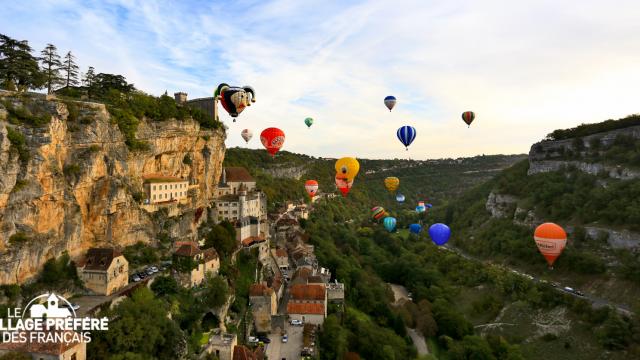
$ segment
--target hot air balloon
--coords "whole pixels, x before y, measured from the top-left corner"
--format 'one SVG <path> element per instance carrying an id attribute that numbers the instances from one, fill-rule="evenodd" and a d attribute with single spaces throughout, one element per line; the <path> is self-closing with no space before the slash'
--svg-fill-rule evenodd
<path id="1" fill-rule="evenodd" d="M 336 175 L 338 177 L 345 178 L 349 180 L 353 180 L 359 171 L 359 165 L 358 161 L 354 158 L 350 157 L 344 157 L 336 161 L 335 165 Z"/>
<path id="2" fill-rule="evenodd" d="M 277 128 L 272 127 L 263 130 L 260 136 L 261 141 L 263 145 L 273 158 L 283 145 L 285 139 L 285 135 L 283 131 Z"/>
<path id="3" fill-rule="evenodd" d="M 465 123 L 469 126 L 474 121 L 475 117 L 475 116 L 474 112 L 470 111 L 467 111 L 462 113 L 462 118 Z"/>
<path id="4" fill-rule="evenodd" d="M 416 210 L 417 213 L 422 213 L 426 211 L 426 207 L 423 205 L 418 205 L 415 210 Z"/>
<path id="5" fill-rule="evenodd" d="M 253 136 L 253 132 L 249 129 L 243 129 L 241 133 L 242 138 L 248 143 Z"/>
<path id="6" fill-rule="evenodd" d="M 318 182 L 315 180 L 307 180 L 305 183 L 305 189 L 312 200 L 315 195 L 316 195 L 319 187 Z"/>
<path id="7" fill-rule="evenodd" d="M 396 177 L 386 177 L 384 181 L 385 186 L 388 191 L 393 192 L 397 190 L 399 186 L 400 180 Z"/>
<path id="8" fill-rule="evenodd" d="M 344 198 L 345 197 L 346 197 L 350 190 L 353 184 L 353 180 L 349 180 L 345 178 L 337 176 L 335 178 L 335 182 L 337 187 L 341 192 Z"/>
<path id="9" fill-rule="evenodd" d="M 378 220 L 386 216 L 386 213 L 383 207 L 377 206 L 376 206 L 371 209 L 371 213 L 374 220 Z"/>
<path id="10" fill-rule="evenodd" d="M 393 217 L 385 217 L 383 220 L 383 224 L 386 230 L 390 232 L 392 232 L 395 230 L 396 224 L 396 219 Z"/>
<path id="11" fill-rule="evenodd" d="M 560 255 L 565 247 L 567 238 L 566 232 L 558 225 L 554 223 L 543 223 L 535 229 L 534 239 L 540 252 L 546 259 L 550 268 L 552 268 L 553 264 Z"/>
<path id="12" fill-rule="evenodd" d="M 428 204 L 424 205 L 427 206 L 425 207 L 430 209 L 434 206 L 432 204 Z"/>
<path id="13" fill-rule="evenodd" d="M 248 86 L 241 87 L 229 86 L 226 82 L 219 85 L 214 93 L 214 98 L 219 98 L 223 108 L 235 119 L 243 111 L 245 107 L 250 106 L 252 102 L 255 102 L 255 92 L 252 87 Z"/>
<path id="14" fill-rule="evenodd" d="M 309 117 L 307 117 L 304 121 L 308 128 L 309 126 L 309 129 L 312 125 L 314 121 L 313 118 Z"/>
<path id="15" fill-rule="evenodd" d="M 403 203 L 405 200 L 405 196 L 402 194 L 397 194 L 396 197 L 397 202 L 399 203 Z"/>
<path id="16" fill-rule="evenodd" d="M 418 234 L 421 232 L 422 228 L 423 227 L 419 224 L 415 223 L 409 226 L 409 231 L 414 234 Z"/>
<path id="17" fill-rule="evenodd" d="M 384 102 L 385 106 L 389 109 L 390 113 L 396 103 L 396 98 L 393 96 L 387 96 L 388 97 L 385 97 Z"/>
<path id="18" fill-rule="evenodd" d="M 440 223 L 436 223 L 431 225 L 429 229 L 429 235 L 434 243 L 439 246 L 441 246 L 448 242 L 451 235 L 451 230 L 447 225 Z"/>
<path id="19" fill-rule="evenodd" d="M 407 150 L 408 150 L 408 146 L 413 142 L 416 136 L 416 131 L 414 127 L 406 125 L 401 127 L 397 130 L 397 136 L 400 141 L 404 144 Z"/>

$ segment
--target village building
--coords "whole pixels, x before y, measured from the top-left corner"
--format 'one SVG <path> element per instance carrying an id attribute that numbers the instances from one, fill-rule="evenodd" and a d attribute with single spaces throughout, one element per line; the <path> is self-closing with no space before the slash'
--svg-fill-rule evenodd
<path id="1" fill-rule="evenodd" d="M 327 298 L 328 302 L 343 303 L 345 298 L 345 291 L 344 284 L 340 283 L 336 281 L 332 283 L 328 283 L 326 286 L 327 290 Z"/>
<path id="2" fill-rule="evenodd" d="M 77 272 L 79 277 L 83 282 L 84 286 L 95 294 L 108 296 L 120 289 L 128 285 L 128 262 L 119 250 L 111 248 L 90 248 L 84 258 L 80 259 L 77 263 Z"/>
<path id="3" fill-rule="evenodd" d="M 288 270 L 290 267 L 289 258 L 286 249 L 280 248 L 276 248 L 278 249 L 272 249 L 271 251 L 274 258 L 278 267 L 281 271 L 284 270 Z"/>
<path id="4" fill-rule="evenodd" d="M 234 334 L 214 334 L 209 337 L 209 341 L 204 350 L 207 354 L 212 354 L 216 356 L 219 360 L 234 360 L 234 350 L 237 346 L 237 336 Z"/>
<path id="5" fill-rule="evenodd" d="M 189 187 L 189 181 L 177 177 L 158 174 L 148 174 L 143 177 L 143 186 L 146 197 L 145 202 L 147 204 L 159 204 L 177 202 L 187 198 Z"/>
<path id="6" fill-rule="evenodd" d="M 299 320 L 303 322 L 318 325 L 322 325 L 327 313 L 327 294 L 325 285 L 319 284 L 293 284 L 290 288 L 290 297 L 287 306 L 287 313 L 291 319 Z"/>
<path id="7" fill-rule="evenodd" d="M 263 283 L 255 283 L 250 286 L 249 291 L 249 298 L 256 332 L 261 333 L 267 333 L 271 331 L 271 317 L 277 314 L 277 296 L 274 290 Z"/>
<path id="8" fill-rule="evenodd" d="M 269 244 L 263 236 L 251 236 L 246 238 L 241 241 L 241 244 L 245 250 L 250 250 L 256 248 L 258 249 L 258 260 L 263 263 L 268 259 L 269 253 Z"/>
<path id="9" fill-rule="evenodd" d="M 259 346 L 252 351 L 244 345 L 239 345 L 234 348 L 233 356 L 233 360 L 261 360 L 265 359 L 263 347 Z"/>
<path id="10" fill-rule="evenodd" d="M 218 254 L 214 248 L 200 249 L 196 243 L 190 242 L 178 242 L 176 245 L 177 249 L 174 253 L 174 265 L 175 271 L 174 275 L 178 283 L 184 287 L 191 287 L 201 285 L 205 280 L 207 275 L 217 275 L 220 267 L 220 262 Z"/>
<path id="11" fill-rule="evenodd" d="M 77 341 L 65 342 L 33 342 L 29 341 L 25 342 L 12 342 L 9 341 L 0 343 L 0 357 L 13 353 L 17 353 L 30 356 L 34 360 L 86 360 L 86 343 Z M 70 339 L 73 337 L 72 332 L 70 335 L 64 334 L 48 334 L 51 335 L 63 335 Z M 23 333 L 26 339 L 30 339 L 30 335 L 27 331 Z"/>

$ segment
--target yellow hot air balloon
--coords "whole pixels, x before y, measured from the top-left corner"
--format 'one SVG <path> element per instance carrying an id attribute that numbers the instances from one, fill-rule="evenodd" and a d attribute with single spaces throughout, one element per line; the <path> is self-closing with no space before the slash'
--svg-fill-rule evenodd
<path id="1" fill-rule="evenodd" d="M 352 181 L 358 173 L 360 168 L 359 163 L 355 158 L 349 157 L 345 157 L 336 161 L 335 165 L 336 173 L 336 177 L 347 179 L 348 181 Z"/>
<path id="2" fill-rule="evenodd" d="M 393 192 L 397 190 L 399 186 L 400 180 L 396 177 L 386 177 L 384 181 L 385 186 L 388 191 Z"/>

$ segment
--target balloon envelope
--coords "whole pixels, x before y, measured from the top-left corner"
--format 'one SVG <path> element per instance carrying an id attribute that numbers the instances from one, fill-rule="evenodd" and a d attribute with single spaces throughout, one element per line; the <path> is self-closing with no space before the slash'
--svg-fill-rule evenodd
<path id="1" fill-rule="evenodd" d="M 305 183 L 305 189 L 308 195 L 312 198 L 316 195 L 318 190 L 319 186 L 318 182 L 315 180 L 307 180 Z"/>
<path id="2" fill-rule="evenodd" d="M 475 116 L 474 112 L 470 111 L 467 111 L 462 114 L 462 119 L 469 127 L 475 118 Z"/>
<path id="3" fill-rule="evenodd" d="M 355 158 L 349 157 L 344 157 L 336 161 L 335 165 L 336 175 L 338 177 L 345 178 L 352 181 L 358 173 L 360 168 L 359 163 Z"/>
<path id="4" fill-rule="evenodd" d="M 441 246 L 448 242 L 451 235 L 451 230 L 447 225 L 440 223 L 436 223 L 431 225 L 429 229 L 429 235 L 434 243 L 439 246 Z"/>
<path id="5" fill-rule="evenodd" d="M 397 190 L 399 186 L 400 180 L 396 177 L 386 177 L 384 181 L 385 186 L 388 191 L 393 192 Z"/>
<path id="6" fill-rule="evenodd" d="M 416 212 L 419 213 L 425 212 L 426 211 L 426 207 L 423 205 L 418 205 L 416 208 Z"/>
<path id="7" fill-rule="evenodd" d="M 398 139 L 402 142 L 407 149 L 408 151 L 408 146 L 413 142 L 416 137 L 416 132 L 415 128 L 411 126 L 406 125 L 401 127 L 397 130 L 397 135 Z"/>
<path id="8" fill-rule="evenodd" d="M 307 127 L 311 127 L 311 125 L 312 125 L 314 121 L 313 118 L 309 117 L 307 117 L 304 121 L 307 126 Z"/>
<path id="9" fill-rule="evenodd" d="M 371 213 L 374 220 L 378 220 L 383 217 L 387 215 L 386 214 L 385 209 L 380 206 L 376 206 L 371 209 Z"/>
<path id="10" fill-rule="evenodd" d="M 346 197 L 350 190 L 353 184 L 353 180 L 349 180 L 345 178 L 337 176 L 335 178 L 335 182 L 337 187 L 341 192 L 344 198 L 345 197 Z"/>
<path id="11" fill-rule="evenodd" d="M 285 135 L 283 131 L 277 128 L 272 127 L 263 130 L 260 136 L 261 141 L 263 145 L 269 153 L 273 156 L 278 152 L 283 145 L 285 139 Z"/>
<path id="12" fill-rule="evenodd" d="M 565 248 L 567 237 L 566 233 L 562 227 L 554 223 L 544 223 L 536 228 L 534 234 L 534 239 L 540 252 L 545 258 L 550 266 L 554 265 L 553 264 Z"/>
<path id="13" fill-rule="evenodd" d="M 416 223 L 409 225 L 409 229 L 411 233 L 418 234 L 421 232 L 422 228 L 423 227 L 419 224 L 414 224 Z"/>
<path id="14" fill-rule="evenodd" d="M 396 197 L 397 202 L 402 203 L 405 201 L 405 196 L 402 194 L 397 194 Z"/>
<path id="15" fill-rule="evenodd" d="M 240 87 L 228 85 L 223 83 L 219 85 L 213 96 L 220 96 L 220 101 L 223 107 L 229 114 L 231 116 L 235 118 L 243 111 L 245 107 L 250 106 L 252 102 L 255 102 L 255 91 L 249 86 Z"/>
<path id="16" fill-rule="evenodd" d="M 253 132 L 249 129 L 243 129 L 241 133 L 242 138 L 248 143 L 253 136 Z"/>
<path id="17" fill-rule="evenodd" d="M 427 209 L 428 207 L 429 209 L 433 207 L 433 205 L 431 204 L 427 204 L 425 205 Z"/>
<path id="18" fill-rule="evenodd" d="M 390 232 L 394 231 L 396 226 L 396 219 L 393 217 L 385 217 L 383 221 L 383 224 L 386 230 Z"/>
<path id="19" fill-rule="evenodd" d="M 394 96 L 387 96 L 386 98 L 385 96 L 384 102 L 385 106 L 391 111 L 395 105 L 397 100 L 396 99 Z"/>

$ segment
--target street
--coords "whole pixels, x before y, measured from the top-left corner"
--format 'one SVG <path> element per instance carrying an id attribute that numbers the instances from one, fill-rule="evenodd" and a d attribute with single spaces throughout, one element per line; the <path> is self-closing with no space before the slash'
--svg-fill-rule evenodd
<path id="1" fill-rule="evenodd" d="M 292 326 L 288 323 L 284 326 L 288 334 L 288 343 L 282 343 L 282 336 L 279 334 L 270 334 L 268 338 L 272 341 L 268 345 L 266 350 L 267 358 L 273 360 L 280 360 L 284 359 L 288 360 L 295 359 L 299 359 L 301 353 L 303 341 L 303 326 Z"/>

